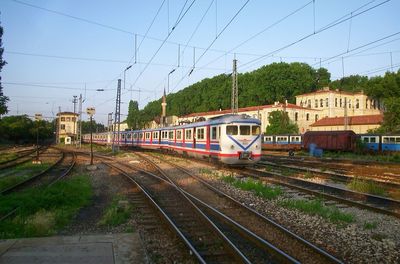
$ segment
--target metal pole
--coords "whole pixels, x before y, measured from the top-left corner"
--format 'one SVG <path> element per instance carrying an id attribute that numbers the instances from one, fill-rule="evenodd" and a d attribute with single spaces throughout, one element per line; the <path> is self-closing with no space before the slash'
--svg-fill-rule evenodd
<path id="1" fill-rule="evenodd" d="M 37 140 L 36 144 L 37 142 L 36 147 L 36 160 L 38 163 L 39 159 L 39 124 L 37 121 Z"/>
<path id="2" fill-rule="evenodd" d="M 90 146 L 91 152 L 90 159 L 91 157 L 90 164 L 91 165 L 93 165 L 93 151 L 92 136 L 92 115 L 90 115 Z"/>

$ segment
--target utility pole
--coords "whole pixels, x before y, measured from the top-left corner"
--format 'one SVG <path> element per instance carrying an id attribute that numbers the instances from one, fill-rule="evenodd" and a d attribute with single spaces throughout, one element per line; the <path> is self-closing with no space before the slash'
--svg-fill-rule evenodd
<path id="1" fill-rule="evenodd" d="M 237 114 L 238 112 L 238 88 L 237 69 L 237 61 L 235 58 L 233 61 L 233 65 L 232 82 L 232 86 L 231 105 L 231 110 L 232 114 Z"/>
<path id="2" fill-rule="evenodd" d="M 83 101 L 82 98 L 82 94 L 80 94 L 79 101 L 79 148 L 81 148 L 82 136 L 82 105 Z"/>
<path id="3" fill-rule="evenodd" d="M 349 124 L 348 120 L 349 122 L 348 118 L 347 103 L 347 97 L 345 97 L 344 100 L 344 130 L 348 130 L 348 122 Z"/>
<path id="4" fill-rule="evenodd" d="M 115 145 L 115 133 L 113 133 L 113 138 L 112 143 L 113 141 L 112 147 L 112 151 L 114 154 L 116 150 L 119 150 L 119 139 L 120 121 L 120 113 L 121 95 L 121 79 L 118 79 L 117 91 L 116 104 L 115 114 L 114 123 L 117 127 L 117 148 Z"/>
<path id="5" fill-rule="evenodd" d="M 74 137 L 74 141 L 76 145 L 77 135 L 76 122 L 76 118 L 74 115 L 75 121 L 73 123 L 73 134 L 75 135 Z M 76 111 L 77 97 L 75 94 L 73 97 L 73 112 L 75 115 Z"/>

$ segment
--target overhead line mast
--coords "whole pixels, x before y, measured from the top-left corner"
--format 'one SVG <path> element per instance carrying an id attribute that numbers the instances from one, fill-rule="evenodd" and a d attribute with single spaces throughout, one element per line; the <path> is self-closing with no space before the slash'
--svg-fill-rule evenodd
<path id="1" fill-rule="evenodd" d="M 236 57 L 233 61 L 233 65 L 232 82 L 232 87 L 231 104 L 231 108 L 232 114 L 238 114 L 238 88 L 237 69 L 237 62 Z"/>

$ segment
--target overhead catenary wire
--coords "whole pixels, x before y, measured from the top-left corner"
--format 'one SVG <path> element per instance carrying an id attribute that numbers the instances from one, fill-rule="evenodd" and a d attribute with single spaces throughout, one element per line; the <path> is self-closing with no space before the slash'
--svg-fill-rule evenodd
<path id="1" fill-rule="evenodd" d="M 319 29 L 314 33 L 308 34 L 304 36 L 297 40 L 283 46 L 260 57 L 249 61 L 240 65 L 239 68 L 247 68 L 257 62 L 276 53 L 286 49 L 299 43 L 311 37 L 323 32 L 327 30 L 343 23 L 353 18 L 357 17 L 382 5 L 391 1 L 392 0 L 385 0 L 375 5 L 357 13 L 356 14 L 353 10 L 351 13 L 350 17 L 344 16 L 346 18 L 344 18 L 340 20 L 336 20 L 336 22 L 328 24 L 328 25 L 323 27 Z M 361 7 L 356 9 L 356 10 L 360 10 Z M 374 2 L 373 0 L 369 3 Z M 362 6 L 365 7 L 365 5 Z"/>

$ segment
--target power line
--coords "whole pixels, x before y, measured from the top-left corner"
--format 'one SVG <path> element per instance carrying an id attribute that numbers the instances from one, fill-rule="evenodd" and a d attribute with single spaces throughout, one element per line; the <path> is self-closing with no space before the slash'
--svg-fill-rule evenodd
<path id="1" fill-rule="evenodd" d="M 145 66 L 143 70 L 141 71 L 137 77 L 134 82 L 134 86 L 135 85 L 144 72 L 145 72 L 149 65 L 153 60 L 164 45 L 172 33 L 192 6 L 196 0 L 193 0 L 192 2 L 185 11 L 181 18 L 179 19 L 163 41 L 159 47 L 153 55 L 149 61 Z"/>
<path id="2" fill-rule="evenodd" d="M 239 14 L 249 2 L 251 0 L 247 0 L 235 14 L 230 20 L 224 27 L 216 37 L 209 45 L 206 49 L 199 57 L 195 62 L 194 64 L 198 64 L 198 63 L 201 59 L 211 47 L 215 42 L 228 27 Z M 193 69 L 190 71 L 180 79 L 180 80 L 172 90 L 173 91 L 175 90 L 177 86 L 181 83 L 186 76 L 186 75 L 191 73 L 193 70 Z"/>
<path id="3" fill-rule="evenodd" d="M 297 13 L 309 5 L 314 1 L 312 0 L 311 0 L 299 8 L 291 12 L 278 20 L 260 31 L 248 38 L 226 52 L 229 53 L 230 53 L 262 34 L 274 27 L 293 15 Z M 217 57 L 217 58 L 206 64 L 203 66 L 207 66 L 213 63 L 226 55 L 224 54 L 221 55 Z M 241 55 L 240 53 L 236 53 L 236 55 Z"/>
<path id="4" fill-rule="evenodd" d="M 275 50 L 264 55 L 258 58 L 252 60 L 248 62 L 241 65 L 240 68 L 242 68 L 249 65 L 259 61 L 260 60 L 273 54 L 281 51 L 301 42 L 307 39 L 312 36 L 316 35 L 342 23 L 351 19 L 374 9 L 392 0 L 386 0 L 373 6 L 365 10 L 356 13 L 355 14 L 353 10 L 350 14 L 350 17 L 341 19 L 342 20 L 336 20 L 336 22 L 331 23 L 324 27 L 323 27 L 315 32 L 302 37 L 299 39 L 293 42 Z M 355 10 L 360 10 L 361 7 L 357 9 Z M 370 3 L 373 2 L 372 0 Z M 361 6 L 364 7 L 365 5 Z"/>

